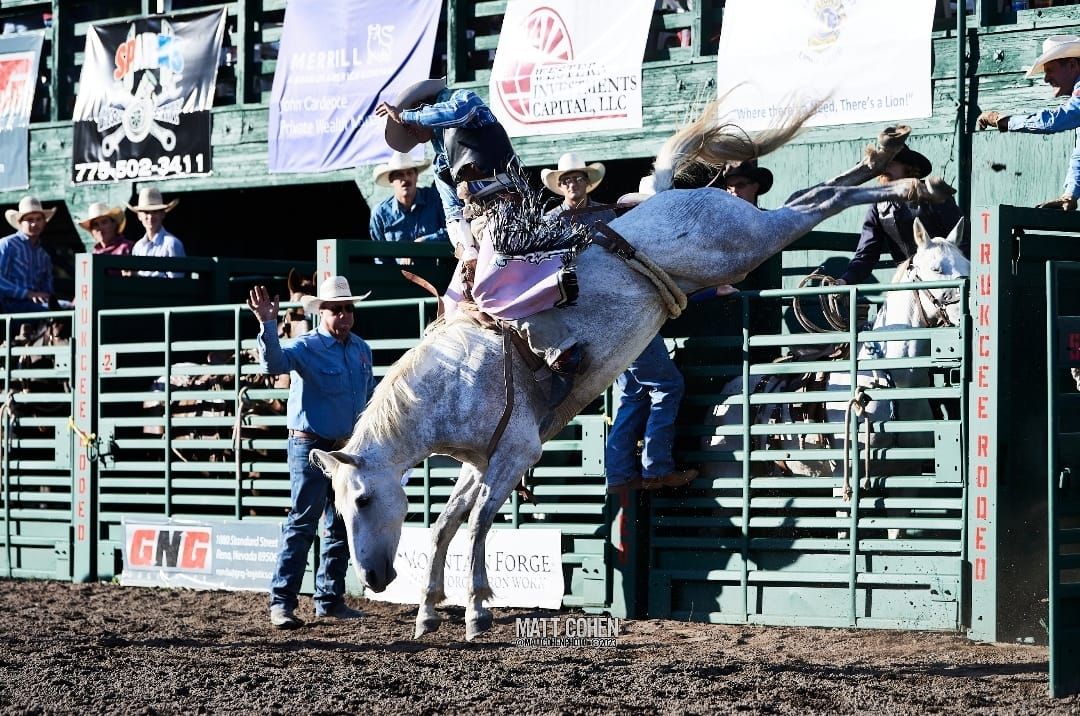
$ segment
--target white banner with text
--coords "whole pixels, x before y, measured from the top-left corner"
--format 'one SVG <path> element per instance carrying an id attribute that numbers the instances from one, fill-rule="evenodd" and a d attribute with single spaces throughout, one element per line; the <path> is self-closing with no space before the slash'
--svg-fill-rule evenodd
<path id="1" fill-rule="evenodd" d="M 886 122 L 927 117 L 932 115 L 931 70 L 931 38 L 935 0 L 905 0 L 901 7 L 892 0 L 726 0 L 717 61 L 717 95 L 730 92 L 722 108 L 730 119 L 749 131 L 773 127 L 807 104 L 822 101 L 818 113 L 807 122 L 807 127 L 870 122 Z"/>

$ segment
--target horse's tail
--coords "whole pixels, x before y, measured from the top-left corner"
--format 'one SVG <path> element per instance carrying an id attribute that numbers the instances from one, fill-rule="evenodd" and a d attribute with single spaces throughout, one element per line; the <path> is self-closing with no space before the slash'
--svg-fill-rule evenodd
<path id="1" fill-rule="evenodd" d="M 787 121 L 780 125 L 752 136 L 736 124 L 723 119 L 720 114 L 721 107 L 730 92 L 711 101 L 696 120 L 678 131 L 662 145 L 654 164 L 655 188 L 657 192 L 673 188 L 675 178 L 686 172 L 695 165 L 706 165 L 719 173 L 727 163 L 755 159 L 774 151 L 788 142 L 797 134 L 804 124 L 818 109 L 820 102 L 804 105 L 804 109 L 793 113 Z"/>

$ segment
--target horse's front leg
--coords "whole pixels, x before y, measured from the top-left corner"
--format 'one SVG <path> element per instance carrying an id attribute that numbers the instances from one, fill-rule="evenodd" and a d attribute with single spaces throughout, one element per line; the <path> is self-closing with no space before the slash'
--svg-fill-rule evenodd
<path id="1" fill-rule="evenodd" d="M 432 531 L 432 544 L 431 559 L 428 566 L 428 578 L 418 610 L 414 637 L 418 638 L 439 628 L 441 619 L 436 610 L 436 606 L 445 599 L 444 583 L 445 560 L 448 547 L 462 520 L 475 503 L 483 474 L 473 466 L 464 463 L 446 507 L 439 516 Z"/>
<path id="2" fill-rule="evenodd" d="M 470 563 L 472 578 L 469 600 L 466 606 L 466 639 L 470 641 L 490 629 L 492 622 L 492 612 L 483 604 L 493 596 L 486 573 L 485 546 L 486 538 L 496 515 L 523 474 L 540 459 L 542 448 L 535 425 L 531 426 L 531 442 L 515 438 L 515 432 L 508 429 L 486 472 L 469 519 L 470 549 Z"/>

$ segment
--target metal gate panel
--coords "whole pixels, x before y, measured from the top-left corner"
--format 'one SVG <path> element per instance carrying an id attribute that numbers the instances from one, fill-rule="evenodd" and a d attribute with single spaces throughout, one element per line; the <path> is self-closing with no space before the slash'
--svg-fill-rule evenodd
<path id="1" fill-rule="evenodd" d="M 0 317 L 3 344 L 0 348 L 0 376 L 4 400 L 0 412 L 0 475 L 3 481 L 0 496 L 0 574 L 9 577 L 71 579 L 72 525 L 72 434 L 69 424 L 72 408 L 73 345 L 70 340 L 73 313 L 66 311 L 28 314 L 11 314 Z M 47 339 L 29 342 L 15 337 L 23 324 L 37 335 L 39 329 L 51 331 L 45 321 L 52 321 L 58 341 Z"/>
<path id="2" fill-rule="evenodd" d="M 650 496 L 649 615 L 720 622 L 886 628 L 957 630 L 962 621 L 965 493 L 961 436 L 966 327 L 888 331 L 863 330 L 805 335 L 751 330 L 750 314 L 768 304 L 774 312 L 793 296 L 819 296 L 821 289 L 793 289 L 742 293 L 743 337 L 717 358 L 711 378 L 742 377 L 745 389 L 735 395 L 689 391 L 683 403 L 699 410 L 722 402 L 743 409 L 737 424 L 688 426 L 683 432 L 707 440 L 722 438 L 724 447 L 682 453 L 683 460 L 707 464 L 708 487 Z M 948 402 L 948 419 L 891 420 L 873 423 L 874 434 L 896 437 L 918 436 L 922 445 L 857 448 L 851 466 L 852 501 L 846 503 L 836 493 L 843 478 L 772 476 L 772 466 L 779 460 L 843 461 L 844 449 L 827 444 L 809 445 L 816 437 L 845 433 L 843 422 L 784 422 L 763 425 L 746 418 L 756 406 L 846 402 L 848 391 L 772 392 L 758 395 L 752 390 L 762 376 L 820 371 L 837 373 L 921 367 L 931 373 L 930 385 L 920 388 L 875 387 L 869 391 L 873 400 Z M 927 338 L 930 353 L 918 358 L 771 362 L 785 347 L 848 343 L 853 356 L 865 342 L 889 339 Z M 801 447 L 770 445 L 767 437 L 781 434 L 805 441 Z M 862 293 L 875 294 L 888 287 L 846 287 L 852 307 Z M 870 452 L 871 474 L 862 485 L 864 457 Z"/>
<path id="3" fill-rule="evenodd" d="M 1080 277 L 1080 263 L 1054 262 L 1047 262 L 1047 381 L 1048 523 L 1050 694 L 1056 698 L 1080 692 L 1080 391 L 1080 327 L 1080 296 L 1075 289 Z"/>

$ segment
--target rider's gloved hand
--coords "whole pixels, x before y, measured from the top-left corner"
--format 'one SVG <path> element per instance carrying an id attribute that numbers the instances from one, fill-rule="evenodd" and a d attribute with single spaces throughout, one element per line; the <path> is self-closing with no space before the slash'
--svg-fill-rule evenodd
<path id="1" fill-rule="evenodd" d="M 1077 199 L 1068 195 L 1064 195 L 1058 198 L 1038 204 L 1035 208 L 1059 210 L 1064 211 L 1074 211 L 1077 207 Z"/>

